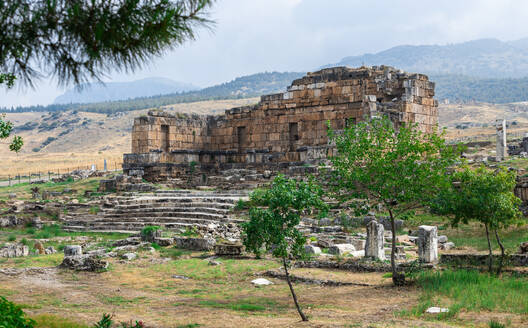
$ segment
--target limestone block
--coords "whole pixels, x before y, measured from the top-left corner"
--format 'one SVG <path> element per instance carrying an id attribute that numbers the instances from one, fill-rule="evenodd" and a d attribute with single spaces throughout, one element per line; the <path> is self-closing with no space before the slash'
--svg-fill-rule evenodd
<path id="1" fill-rule="evenodd" d="M 340 255 L 344 255 L 348 253 L 352 253 L 352 252 L 356 251 L 356 250 L 352 244 L 336 244 L 328 248 L 328 250 L 329 254 Z"/>
<path id="2" fill-rule="evenodd" d="M 436 226 L 429 226 L 423 225 L 419 227 L 418 238 L 418 252 L 419 258 L 422 262 L 429 263 L 436 263 L 438 260 L 438 241 L 437 232 L 438 230 Z"/>
<path id="3" fill-rule="evenodd" d="M 370 257 L 381 260 L 385 260 L 384 243 L 384 226 L 372 219 L 367 225 L 367 239 L 365 247 L 365 256 Z"/>

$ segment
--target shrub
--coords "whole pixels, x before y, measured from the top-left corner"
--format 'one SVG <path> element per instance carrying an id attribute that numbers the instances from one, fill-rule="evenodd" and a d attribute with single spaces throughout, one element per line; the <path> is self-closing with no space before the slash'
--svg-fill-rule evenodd
<path id="1" fill-rule="evenodd" d="M 503 324 L 502 324 L 499 322 L 492 320 L 488 323 L 489 328 L 504 328 L 507 327 Z"/>
<path id="2" fill-rule="evenodd" d="M 32 319 L 25 318 L 25 314 L 22 310 L 20 306 L 18 306 L 4 298 L 5 297 L 0 296 L 0 327 L 11 328 L 33 328 L 35 323 Z"/>
<path id="3" fill-rule="evenodd" d="M 95 328 L 111 328 L 113 323 L 112 316 L 112 315 L 105 313 L 104 313 L 100 321 L 95 324 L 94 327 Z"/>
<path id="4" fill-rule="evenodd" d="M 245 209 L 249 207 L 247 205 L 247 202 L 241 199 L 239 199 L 236 203 L 235 207 L 234 208 L 235 210 L 240 211 Z"/>
<path id="5" fill-rule="evenodd" d="M 14 234 L 10 234 L 8 237 L 8 241 L 12 242 L 16 240 L 16 236 Z"/>
<path id="6" fill-rule="evenodd" d="M 142 229 L 140 234 L 143 239 L 148 239 L 152 238 L 156 231 L 160 230 L 160 226 L 147 226 Z"/>

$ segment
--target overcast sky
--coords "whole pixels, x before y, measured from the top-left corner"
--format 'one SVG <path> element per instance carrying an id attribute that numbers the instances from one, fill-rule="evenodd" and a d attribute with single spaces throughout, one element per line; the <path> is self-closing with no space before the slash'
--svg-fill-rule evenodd
<path id="1" fill-rule="evenodd" d="M 194 84 L 203 87 L 231 80 L 239 76 L 265 71 L 311 71 L 322 65 L 336 62 L 346 56 L 377 52 L 400 44 L 439 44 L 456 43 L 481 38 L 497 38 L 505 41 L 528 37 L 528 25 L 525 20 L 528 15 L 528 1 L 524 0 L 346 0 L 218 0 L 211 12 L 211 18 L 217 22 L 213 32 L 202 30 L 195 41 L 153 60 L 149 66 L 132 74 L 112 74 L 108 81 L 128 81 L 148 77 L 165 77 Z M 0 106 L 7 106 L 52 103 L 55 97 L 62 93 L 52 81 L 43 81 L 37 84 L 36 90 L 15 90 L 7 92 L 0 88 Z"/>

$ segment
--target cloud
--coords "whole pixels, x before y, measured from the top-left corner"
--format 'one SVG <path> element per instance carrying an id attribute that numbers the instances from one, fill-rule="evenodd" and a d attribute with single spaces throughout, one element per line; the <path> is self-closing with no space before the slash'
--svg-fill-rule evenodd
<path id="1" fill-rule="evenodd" d="M 528 36 L 528 26 L 525 22 L 528 11 L 528 0 L 465 0 L 461 1 L 413 0 L 259 0 L 224 0 L 216 2 L 210 17 L 217 22 L 213 32 L 201 29 L 198 39 L 168 53 L 162 58 L 153 59 L 148 67 L 133 74 L 111 74 L 112 80 L 117 81 L 133 80 L 153 76 L 161 76 L 202 86 L 207 86 L 227 81 L 239 76 L 264 71 L 295 71 L 312 70 L 322 65 L 339 61 L 343 57 L 370 52 L 376 52 L 401 44 L 439 44 L 456 43 L 481 38 L 498 38 L 502 40 L 512 40 Z M 39 84 L 37 91 L 18 96 L 12 94 L 7 97 L 0 90 L 0 106 L 21 103 L 48 103 L 61 92 Z"/>

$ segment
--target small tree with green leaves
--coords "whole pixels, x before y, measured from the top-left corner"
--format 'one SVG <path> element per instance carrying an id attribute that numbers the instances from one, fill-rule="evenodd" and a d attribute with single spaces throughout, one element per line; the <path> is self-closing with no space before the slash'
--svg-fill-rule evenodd
<path id="1" fill-rule="evenodd" d="M 0 139 L 5 139 L 9 138 L 12 132 L 13 128 L 13 123 L 5 119 L 5 112 L 4 114 L 0 114 Z M 21 149 L 23 145 L 23 139 L 19 136 L 14 136 L 13 139 L 9 145 L 10 150 L 18 153 Z"/>
<path id="2" fill-rule="evenodd" d="M 522 222 L 522 214 L 519 209 L 521 201 L 513 192 L 516 182 L 516 173 L 502 168 L 491 170 L 482 166 L 475 169 L 467 167 L 455 172 L 451 176 L 451 181 L 438 195 L 436 203 L 433 208 L 437 213 L 451 216 L 451 224 L 457 227 L 460 223 L 467 224 L 471 221 L 479 222 L 484 226 L 487 240 L 489 253 L 488 268 L 491 273 L 493 264 L 492 255 L 492 248 L 490 238 L 490 231 L 494 233 L 497 242 L 501 250 L 501 257 L 496 274 L 501 273 L 505 255 L 505 250 L 498 233 L 500 229 Z"/>
<path id="3" fill-rule="evenodd" d="M 439 187 L 446 182 L 446 170 L 456 161 L 456 149 L 448 146 L 442 136 L 436 133 L 425 134 L 419 131 L 415 125 L 404 125 L 396 129 L 391 121 L 386 117 L 360 122 L 347 128 L 341 133 L 337 133 L 328 125 L 329 140 L 335 143 L 337 154 L 330 157 L 332 166 L 330 186 L 338 200 L 348 203 L 355 210 L 357 215 L 365 214 L 372 209 L 381 206 L 389 212 L 393 238 L 391 256 L 392 277 L 395 285 L 404 284 L 405 276 L 397 271 L 395 260 L 396 239 L 395 218 L 405 218 L 404 214 L 416 208 L 426 206 Z"/>
<path id="4" fill-rule="evenodd" d="M 250 196 L 249 221 L 242 224 L 244 244 L 247 250 L 252 252 L 259 257 L 264 249 L 271 252 L 274 257 L 281 259 L 294 303 L 303 321 L 308 321 L 299 304 L 290 279 L 288 269 L 291 259 L 296 259 L 303 256 L 306 239 L 296 227 L 300 222 L 302 215 L 309 214 L 318 209 L 327 212 L 327 204 L 322 200 L 323 190 L 311 180 L 307 182 L 288 179 L 279 174 L 273 181 L 269 189 L 254 191 Z"/>

